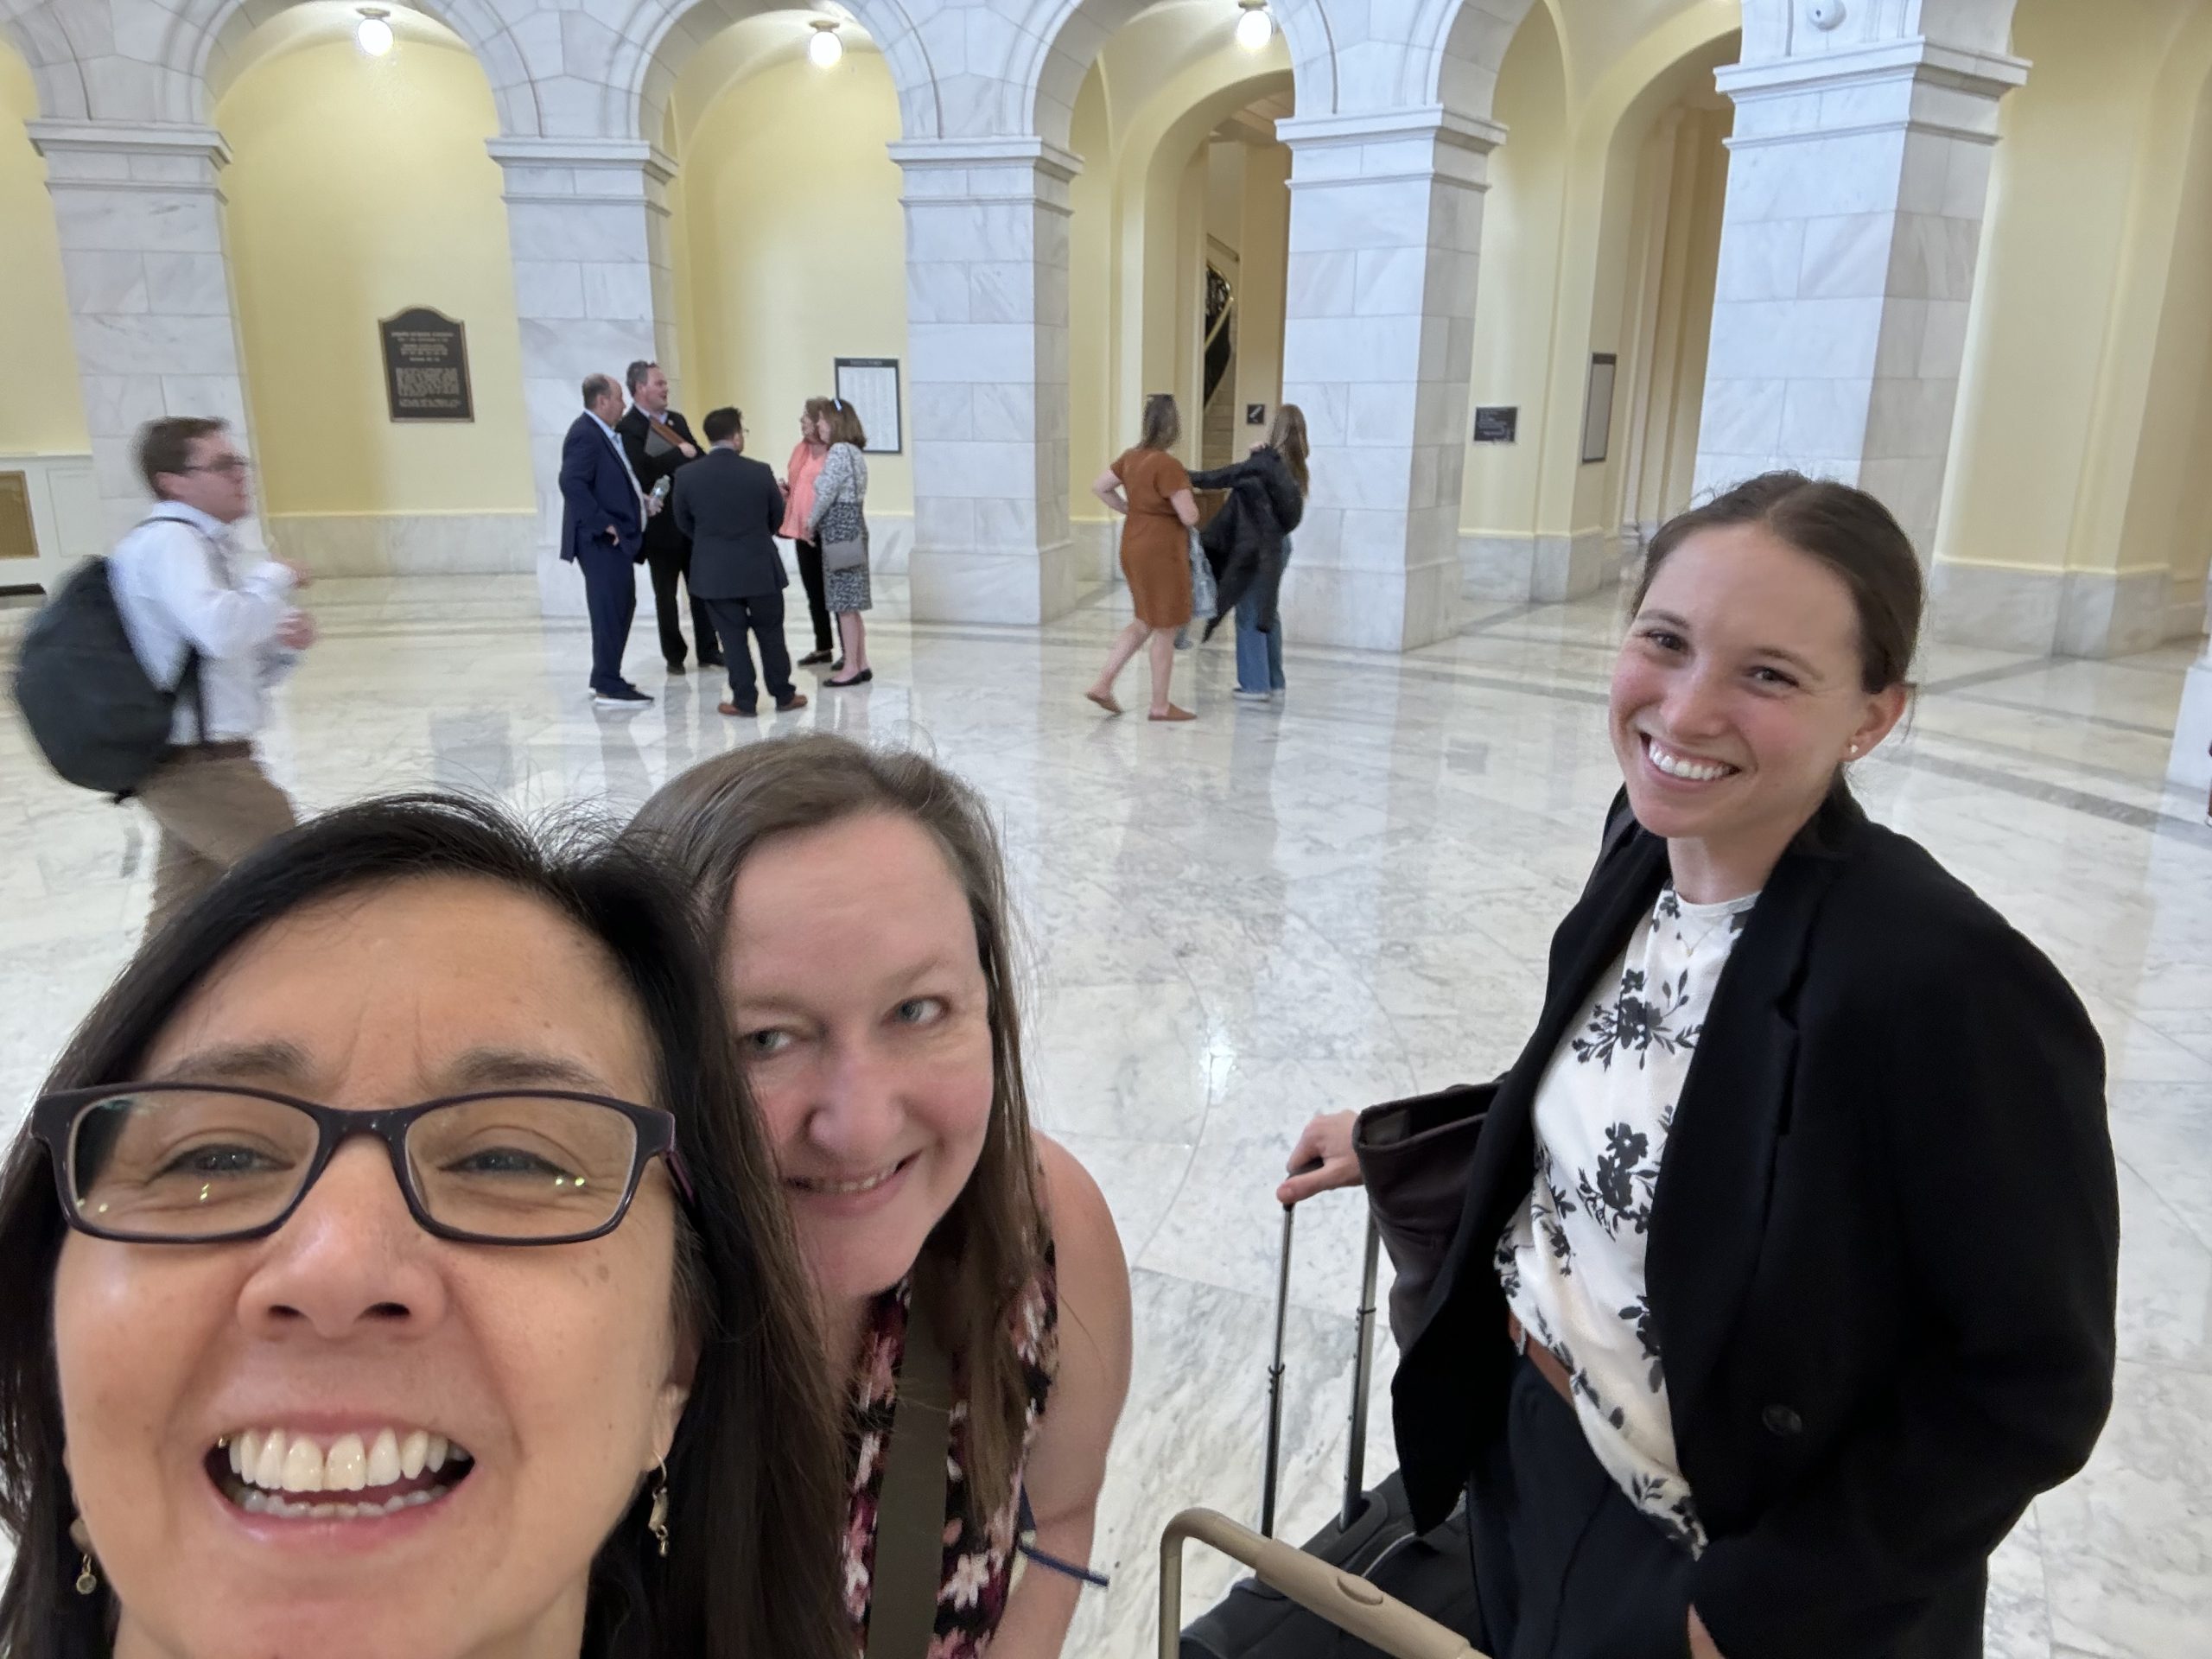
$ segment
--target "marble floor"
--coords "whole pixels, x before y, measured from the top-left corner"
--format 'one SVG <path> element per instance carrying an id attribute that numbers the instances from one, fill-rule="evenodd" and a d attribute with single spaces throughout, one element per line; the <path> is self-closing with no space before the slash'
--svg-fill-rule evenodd
<path id="1" fill-rule="evenodd" d="M 715 683 L 695 673 L 639 715 L 595 715 L 582 692 L 588 645 L 582 621 L 541 621 L 527 578 L 327 582 L 310 594 L 326 635 L 288 691 L 268 747 L 276 770 L 306 807 L 410 785 L 480 790 L 534 809 L 582 797 L 621 810 L 703 754 L 801 726 L 926 747 L 985 789 L 1002 818 L 1033 962 L 1033 1042 L 1040 1118 L 1091 1166 L 1111 1199 L 1135 1274 L 1136 1378 L 1105 1499 L 1097 1558 L 1116 1582 L 1087 1603 L 1068 1653 L 1088 1659 L 1137 1659 L 1151 1651 L 1158 1527 L 1185 1503 L 1254 1513 L 1281 1214 L 1269 1196 L 1294 1131 L 1312 1114 L 1494 1073 L 1517 1049 L 1536 1008 L 1548 935 L 1583 879 L 1615 777 L 1599 718 L 1615 628 L 1612 602 L 1478 607 L 1456 639 L 1402 658 L 1294 647 L 1281 709 L 1235 704 L 1225 641 L 1198 654 L 1191 727 L 1104 721 L 1077 695 L 1127 608 L 1115 591 L 1043 631 L 909 624 L 900 582 L 882 580 L 870 630 L 876 682 L 780 720 L 723 721 Z M 2119 662 L 2056 662 L 1935 647 L 1912 729 L 1863 769 L 1861 790 L 1877 817 L 1918 837 L 2046 948 L 2082 990 L 2107 1042 L 2125 1217 L 2118 1408 L 2090 1468 L 2038 1504 L 1997 1557 L 1988 1645 L 1993 1659 L 2188 1659 L 2212 1652 L 2212 828 L 2160 779 L 2188 652 L 2179 647 Z M 0 1109 L 18 1113 L 55 1050 L 133 944 L 146 904 L 149 842 L 137 815 L 55 784 L 9 721 L 0 729 Z M 1303 1537 L 1332 1510 L 1345 1446 L 1360 1217 L 1357 1198 L 1336 1193 L 1301 1211 L 1288 1341 L 1285 1531 Z M 1194 1559 L 1186 1583 L 1192 1611 L 1221 1591 L 1227 1569 Z M 1390 1467 L 1387 1408 L 1376 1409 L 1369 1478 Z M 632 665 L 657 658 L 642 615 Z"/>

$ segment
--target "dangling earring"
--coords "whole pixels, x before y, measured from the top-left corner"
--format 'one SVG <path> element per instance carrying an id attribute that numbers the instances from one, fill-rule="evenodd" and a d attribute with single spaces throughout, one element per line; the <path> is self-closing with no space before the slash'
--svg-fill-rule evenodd
<path id="1" fill-rule="evenodd" d="M 648 1529 L 657 1541 L 659 1556 L 665 1558 L 669 1551 L 669 1493 L 664 1459 L 658 1465 L 658 1475 L 649 1512 Z"/>
<path id="2" fill-rule="evenodd" d="M 69 1536 L 73 1544 L 79 1549 L 81 1556 L 80 1570 L 74 1581 L 74 1590 L 81 1596 L 91 1596 L 98 1590 L 99 1583 L 90 1551 L 89 1534 L 79 1516 L 73 1521 L 69 1529 Z"/>

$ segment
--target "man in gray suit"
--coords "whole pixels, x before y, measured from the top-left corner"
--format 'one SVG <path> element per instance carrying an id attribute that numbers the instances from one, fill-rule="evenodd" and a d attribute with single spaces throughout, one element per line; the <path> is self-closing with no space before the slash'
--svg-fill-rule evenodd
<path id="1" fill-rule="evenodd" d="M 688 582 L 692 597 L 705 606 L 726 654 L 731 699 L 718 705 L 724 715 L 751 717 L 758 713 L 754 671 L 746 637 L 748 628 L 759 643 L 761 674 L 779 713 L 804 708 L 809 699 L 796 691 L 783 631 L 784 590 L 789 582 L 774 538 L 785 512 L 781 490 L 770 467 L 742 454 L 744 435 L 740 410 L 726 407 L 709 411 L 702 423 L 709 448 L 704 456 L 674 474 L 671 508 L 676 525 L 693 543 Z"/>

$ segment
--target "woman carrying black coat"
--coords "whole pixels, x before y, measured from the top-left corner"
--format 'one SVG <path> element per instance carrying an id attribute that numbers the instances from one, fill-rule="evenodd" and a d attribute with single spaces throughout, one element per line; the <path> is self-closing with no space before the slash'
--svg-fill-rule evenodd
<path id="1" fill-rule="evenodd" d="M 1843 785 L 1842 768 L 1884 741 L 1903 714 L 1923 595 L 1912 547 L 1881 505 L 1851 487 L 1773 474 L 1671 522 L 1655 540 L 1612 684 L 1610 725 L 1626 798 L 1587 890 L 1554 936 L 1544 1013 L 1522 1057 L 1499 1084 L 1474 1152 L 1459 1226 L 1394 1385 L 1398 1446 L 1416 1521 L 1431 1526 L 1468 1491 L 1487 1650 L 1499 1659 L 1980 1659 L 1988 1557 L 2031 1501 L 2085 1462 L 2110 1408 L 2119 1218 L 2101 1044 L 2079 1000 L 2045 957 L 1914 842 L 1869 822 Z M 1343 1119 L 1309 1125 L 1284 1200 L 1357 1179 Z"/>
<path id="2" fill-rule="evenodd" d="M 1265 702 L 1285 690 L 1278 604 L 1281 581 L 1290 551 L 1290 532 L 1299 526 L 1309 485 L 1307 436 L 1302 412 L 1295 404 L 1281 405 L 1269 436 L 1245 461 L 1192 476 L 1192 488 L 1230 491 L 1230 498 L 1201 537 L 1217 581 L 1217 610 L 1205 630 L 1209 639 L 1220 619 L 1234 610 L 1236 619 L 1237 698 Z"/>

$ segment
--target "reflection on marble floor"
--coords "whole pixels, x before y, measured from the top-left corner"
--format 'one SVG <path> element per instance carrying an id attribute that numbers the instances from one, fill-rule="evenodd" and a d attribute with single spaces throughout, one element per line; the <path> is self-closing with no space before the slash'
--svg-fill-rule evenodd
<path id="1" fill-rule="evenodd" d="M 485 791 L 536 809 L 582 798 L 626 811 L 675 770 L 736 743 L 800 727 L 926 747 L 985 788 L 1001 815 L 1032 950 L 1039 1115 L 1094 1170 L 1113 1203 L 1135 1273 L 1137 1377 L 1105 1503 L 1097 1558 L 1116 1580 L 1083 1611 L 1070 1655 L 1128 1659 L 1150 1653 L 1157 1528 L 1187 1503 L 1253 1512 L 1280 1213 L 1268 1196 L 1292 1134 L 1310 1113 L 1494 1073 L 1515 1053 L 1536 1009 L 1548 934 L 1584 876 L 1615 778 L 1599 716 L 1613 634 L 1612 601 L 1479 608 L 1458 638 L 1402 659 L 1294 647 L 1281 709 L 1234 704 L 1225 641 L 1197 655 L 1192 727 L 1103 721 L 1078 695 L 1127 608 L 1114 593 L 1044 631 L 907 624 L 899 581 L 879 582 L 868 690 L 821 693 L 801 715 L 732 722 L 714 712 L 721 685 L 695 671 L 638 715 L 594 714 L 583 690 L 588 642 L 582 621 L 541 621 L 527 578 L 325 582 L 311 594 L 326 633 L 287 695 L 271 760 L 304 807 L 421 784 Z M 2111 663 L 2054 662 L 1936 646 L 1910 735 L 1864 769 L 1860 788 L 1877 817 L 1918 837 L 2048 950 L 2081 989 L 2108 1043 L 2125 1217 L 2119 1407 L 2090 1470 L 2039 1504 L 1997 1558 L 1988 1647 L 1993 1659 L 2212 1655 L 2212 829 L 2161 777 L 2188 648 Z M 0 1102 L 17 1112 L 58 1046 L 134 941 L 146 903 L 149 847 L 137 816 L 54 783 L 10 722 L 1 728 Z M 1289 1356 L 1286 1530 L 1302 1537 L 1332 1510 L 1344 1450 L 1360 1219 L 1356 1201 L 1336 1194 L 1301 1212 Z M 1370 1478 L 1389 1468 L 1387 1338 L 1376 1379 Z M 1192 1611 L 1224 1587 L 1222 1567 L 1194 1559 L 1187 1583 Z M 641 615 L 629 661 L 661 694 L 649 619 Z"/>

